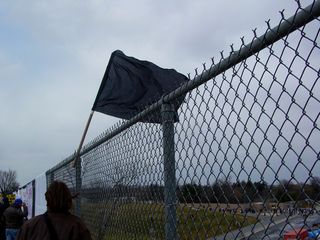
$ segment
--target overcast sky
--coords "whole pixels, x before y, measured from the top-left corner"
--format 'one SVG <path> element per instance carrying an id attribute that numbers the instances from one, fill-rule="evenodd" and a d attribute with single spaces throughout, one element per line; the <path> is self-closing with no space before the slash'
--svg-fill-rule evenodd
<path id="1" fill-rule="evenodd" d="M 251 29 L 257 28 L 260 35 L 266 28 L 265 20 L 271 19 L 271 25 L 275 26 L 280 20 L 279 10 L 285 9 L 286 17 L 293 15 L 297 5 L 294 0 L 241 0 L 171 1 L 167 0 L 157 1 L 138 0 L 134 1 L 68 1 L 64 0 L 50 1 L 19 1 L 5 0 L 0 3 L 0 150 L 0 170 L 17 170 L 19 184 L 24 185 L 74 152 L 77 147 L 107 64 L 112 51 L 119 49 L 129 56 L 151 61 L 164 68 L 173 68 L 184 74 L 192 73 L 194 68 L 199 67 L 205 62 L 210 63 L 210 57 L 218 56 L 221 50 L 228 52 L 230 43 L 239 44 L 243 35 L 248 42 L 252 37 Z M 87 137 L 86 143 L 119 120 L 95 112 Z"/>

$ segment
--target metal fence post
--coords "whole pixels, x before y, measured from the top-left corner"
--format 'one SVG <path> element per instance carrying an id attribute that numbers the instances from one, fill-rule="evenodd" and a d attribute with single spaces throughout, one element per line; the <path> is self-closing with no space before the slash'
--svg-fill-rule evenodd
<path id="1" fill-rule="evenodd" d="M 35 178 L 32 182 L 32 201 L 33 199 L 32 204 L 32 209 L 31 216 L 34 217 L 35 215 L 35 199 L 36 191 L 35 193 L 36 189 L 35 184 Z"/>
<path id="2" fill-rule="evenodd" d="M 54 180 L 54 171 L 50 171 L 50 181 L 48 185 L 47 183 L 47 187 L 49 187 L 49 186 Z"/>
<path id="3" fill-rule="evenodd" d="M 75 215 L 80 217 L 81 215 L 81 193 L 80 195 L 82 185 L 81 172 L 81 158 L 79 157 L 75 160 L 76 162 L 75 161 L 76 183 L 76 187 L 75 191 L 78 195 L 75 201 Z"/>
<path id="4" fill-rule="evenodd" d="M 177 227 L 176 204 L 176 193 L 175 158 L 175 154 L 174 129 L 174 116 L 175 112 L 173 104 L 163 103 L 161 110 L 162 117 L 163 135 L 163 143 L 164 165 L 164 186 L 165 208 L 165 220 L 166 218 L 165 226 L 165 230 L 166 240 L 171 240 L 176 239 L 177 235 Z"/>

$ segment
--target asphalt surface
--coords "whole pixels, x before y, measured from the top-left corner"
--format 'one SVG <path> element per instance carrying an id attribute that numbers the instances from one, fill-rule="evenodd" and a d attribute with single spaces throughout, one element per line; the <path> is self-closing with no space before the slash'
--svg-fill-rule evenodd
<path id="1" fill-rule="evenodd" d="M 314 215 L 304 216 L 299 215 L 288 219 L 290 220 L 286 222 L 286 219 L 281 223 L 270 225 L 266 229 L 266 230 L 258 232 L 249 236 L 243 239 L 253 240 L 268 239 L 268 240 L 283 239 L 285 233 L 292 230 L 297 229 L 305 228 L 307 229 L 311 229 L 314 224 L 319 224 L 320 222 L 320 215 L 318 214 L 312 214 Z"/>
<path id="2" fill-rule="evenodd" d="M 308 229 L 312 228 L 314 224 L 320 224 L 320 212 L 314 214 L 306 216 L 298 215 L 290 216 L 282 215 L 270 217 L 271 216 L 263 216 L 257 224 L 248 226 L 228 233 L 224 235 L 222 235 L 215 237 L 209 239 L 211 240 L 232 240 L 236 239 L 243 240 L 270 240 L 283 239 L 285 233 L 292 230 L 304 228 Z"/>

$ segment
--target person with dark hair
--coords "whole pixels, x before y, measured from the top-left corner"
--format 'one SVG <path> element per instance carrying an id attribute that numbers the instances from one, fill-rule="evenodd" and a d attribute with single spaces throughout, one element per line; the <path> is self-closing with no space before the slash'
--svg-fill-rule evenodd
<path id="1" fill-rule="evenodd" d="M 22 201 L 19 197 L 18 199 L 15 199 L 14 203 L 4 211 L 3 215 L 5 223 L 5 228 L 6 240 L 15 240 L 20 228 L 23 224 L 23 220 L 25 216 L 25 215 L 21 208 L 22 206 Z"/>
<path id="2" fill-rule="evenodd" d="M 53 181 L 50 185 L 45 195 L 47 203 L 47 212 L 31 219 L 24 223 L 18 235 L 17 240 L 91 240 L 91 235 L 88 229 L 82 220 L 69 212 L 72 206 L 72 201 L 73 197 L 65 183 L 58 181 Z"/>

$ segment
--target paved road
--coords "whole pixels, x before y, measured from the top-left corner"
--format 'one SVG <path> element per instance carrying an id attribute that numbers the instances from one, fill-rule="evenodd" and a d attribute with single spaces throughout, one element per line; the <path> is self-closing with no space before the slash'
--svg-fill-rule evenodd
<path id="1" fill-rule="evenodd" d="M 267 240 L 283 239 L 283 236 L 285 232 L 290 231 L 295 229 L 308 228 L 306 229 L 311 228 L 313 224 L 320 223 L 320 215 L 318 214 L 314 214 L 307 217 L 299 216 L 295 216 L 289 219 L 289 221 L 283 221 L 283 222 L 269 227 L 266 231 L 262 231 L 255 234 L 249 237 L 245 238 L 246 239 L 254 240 L 269 239 Z"/>
<path id="2" fill-rule="evenodd" d="M 270 217 L 261 217 L 259 222 L 257 224 L 248 226 L 228 233 L 226 235 L 222 235 L 209 239 L 211 240 L 215 239 L 216 240 L 232 240 L 236 239 L 243 240 L 263 240 L 261 239 L 270 240 L 283 239 L 284 233 L 291 230 L 303 227 L 304 228 L 311 228 L 313 224 L 320 223 L 320 214 L 317 213 L 312 215 L 306 216 L 297 215 L 289 217 L 282 215 L 272 218 L 272 221 L 270 221 Z"/>

